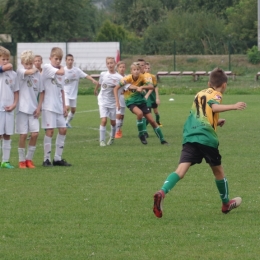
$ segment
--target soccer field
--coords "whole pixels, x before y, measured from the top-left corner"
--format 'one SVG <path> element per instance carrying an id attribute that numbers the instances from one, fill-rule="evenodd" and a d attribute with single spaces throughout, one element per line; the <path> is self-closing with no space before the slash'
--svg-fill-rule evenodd
<path id="1" fill-rule="evenodd" d="M 140 259 L 144 260 L 159 259 L 230 259 L 259 259 L 259 226 L 260 178 L 259 174 L 260 156 L 260 140 L 259 95 L 224 95 L 223 103 L 229 104 L 244 100 L 247 104 L 247 109 L 243 111 L 233 111 L 222 113 L 220 117 L 227 120 L 223 128 L 218 128 L 223 166 L 229 183 L 230 197 L 241 196 L 243 201 L 239 208 L 226 215 L 221 213 L 221 203 L 211 170 L 205 162 L 192 167 L 186 176 L 166 197 L 164 204 L 164 215 L 162 219 L 157 219 L 152 212 L 153 195 L 162 185 L 165 179 L 177 166 L 181 149 L 182 129 L 193 100 L 193 95 L 163 95 L 161 99 L 160 111 L 163 133 L 170 146 L 162 146 L 149 125 L 148 145 L 142 145 L 138 138 L 135 116 L 127 110 L 123 128 L 123 139 L 117 139 L 112 146 L 99 147 L 99 114 L 96 96 L 79 96 L 76 116 L 71 123 L 74 128 L 68 129 L 63 156 L 73 167 L 55 167 L 45 168 L 41 166 L 43 159 L 43 145 L 44 130 L 40 133 L 34 160 L 37 169 L 18 169 L 18 135 L 13 135 L 12 140 L 11 163 L 16 169 L 0 169 L 1 194 L 0 207 L 0 259 L 5 260 L 86 259 Z M 52 159 L 57 130 L 52 141 Z M 111 127 L 107 125 L 107 138 Z"/>

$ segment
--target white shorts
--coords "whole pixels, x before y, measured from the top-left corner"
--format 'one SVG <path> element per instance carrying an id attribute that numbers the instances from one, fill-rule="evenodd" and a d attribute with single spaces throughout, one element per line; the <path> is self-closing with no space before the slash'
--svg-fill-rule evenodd
<path id="1" fill-rule="evenodd" d="M 116 113 L 117 114 L 119 114 L 124 115 L 125 113 L 125 108 L 126 104 L 125 106 L 125 100 L 123 95 L 122 94 L 119 96 L 119 101 L 120 107 L 119 111 L 117 108 Z"/>
<path id="2" fill-rule="evenodd" d="M 54 112 L 46 110 L 42 110 L 42 122 L 41 126 L 43 129 L 60 128 L 65 128 L 66 126 L 66 122 L 65 118 L 63 114 L 58 114 Z"/>
<path id="3" fill-rule="evenodd" d="M 112 120 L 116 120 L 116 108 L 110 108 L 102 106 L 99 106 L 100 118 L 105 118 L 103 117 L 110 118 Z"/>
<path id="4" fill-rule="evenodd" d="M 123 115 L 125 114 L 125 107 L 121 107 L 121 105 L 119 111 L 117 108 L 116 111 L 117 116 L 118 114 Z"/>
<path id="5" fill-rule="evenodd" d="M 0 135 L 6 134 L 7 135 L 13 135 L 14 133 L 14 115 L 13 111 L 11 112 L 0 111 Z"/>
<path id="6" fill-rule="evenodd" d="M 20 134 L 26 134 L 30 132 L 39 132 L 39 119 L 34 117 L 33 115 L 27 114 L 22 112 L 18 112 L 16 115 L 15 122 L 15 133 Z"/>
<path id="7" fill-rule="evenodd" d="M 68 96 L 67 98 L 65 94 L 65 105 L 71 107 L 76 108 L 77 103 L 77 99 L 69 99 Z"/>

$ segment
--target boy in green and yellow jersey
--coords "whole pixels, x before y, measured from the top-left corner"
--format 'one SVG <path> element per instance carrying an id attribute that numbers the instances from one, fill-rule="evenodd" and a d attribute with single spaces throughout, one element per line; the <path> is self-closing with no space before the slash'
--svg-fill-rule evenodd
<path id="1" fill-rule="evenodd" d="M 146 103 L 145 93 L 144 90 L 148 90 L 154 88 L 150 81 L 145 78 L 143 74 L 141 74 L 140 67 L 137 62 L 131 65 L 131 74 L 121 79 L 119 84 L 114 88 L 114 94 L 116 101 L 116 107 L 120 110 L 120 105 L 118 95 L 118 91 L 122 86 L 124 89 L 124 96 L 126 105 L 131 111 L 133 113 L 137 116 L 137 126 L 139 133 L 139 138 L 143 144 L 147 144 L 146 138 L 144 134 L 146 125 L 144 123 L 142 118 L 145 117 L 153 128 L 157 136 L 160 140 L 161 144 L 169 144 L 165 140 L 163 136 L 162 132 L 158 125 L 154 120 Z"/>
<path id="2" fill-rule="evenodd" d="M 168 176 L 161 189 L 154 194 L 154 204 L 153 211 L 156 217 L 161 218 L 162 216 L 162 204 L 164 197 L 175 185 L 178 181 L 184 177 L 190 166 L 201 163 L 203 158 L 204 158 L 211 168 L 215 178 L 215 182 L 222 201 L 222 212 L 226 214 L 241 204 L 242 199 L 239 197 L 229 200 L 228 184 L 221 162 L 221 156 L 218 149 L 219 143 L 218 137 L 216 133 L 217 126 L 223 126 L 226 120 L 222 119 L 219 119 L 219 113 L 231 110 L 242 110 L 246 108 L 246 104 L 243 102 L 239 102 L 235 104 L 227 105 L 222 105 L 222 95 L 225 91 L 227 86 L 227 77 L 225 73 L 222 69 L 216 68 L 211 72 L 209 82 L 209 88 L 202 90 L 195 96 L 189 116 L 185 123 L 183 131 L 183 147 L 180 158 L 179 164 L 176 170 Z"/>

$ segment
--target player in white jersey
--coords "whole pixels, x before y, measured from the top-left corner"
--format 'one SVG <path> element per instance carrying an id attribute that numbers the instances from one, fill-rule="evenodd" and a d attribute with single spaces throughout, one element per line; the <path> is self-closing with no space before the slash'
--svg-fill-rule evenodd
<path id="1" fill-rule="evenodd" d="M 125 111 L 125 106 L 126 108 L 123 92 L 124 92 L 123 88 L 120 88 L 119 91 L 119 97 L 120 109 L 117 109 L 116 112 L 116 131 L 115 138 L 122 138 L 122 129 Z M 124 77 L 125 75 L 126 66 L 125 62 L 121 61 L 120 60 L 117 64 L 117 70 L 120 75 Z"/>
<path id="2" fill-rule="evenodd" d="M 73 118 L 75 114 L 76 110 L 77 99 L 78 89 L 79 79 L 81 78 L 85 78 L 92 81 L 93 85 L 99 83 L 89 75 L 85 73 L 80 69 L 76 67 L 73 66 L 74 60 L 74 58 L 72 54 L 67 54 L 66 57 L 66 66 L 64 67 L 65 73 L 65 83 L 64 87 L 65 97 L 65 102 L 68 113 L 68 116 L 66 120 L 66 127 L 71 128 L 70 122 Z"/>
<path id="3" fill-rule="evenodd" d="M 114 94 L 113 89 L 119 82 L 122 76 L 115 71 L 116 63 L 114 57 L 106 57 L 106 65 L 109 70 L 105 72 L 101 72 L 99 82 L 96 86 L 94 92 L 96 96 L 97 94 L 98 88 L 101 87 L 101 89 L 98 95 L 98 102 L 101 121 L 100 128 L 100 146 L 106 146 L 105 140 L 106 130 L 107 118 L 110 118 L 111 128 L 110 137 L 107 145 L 113 144 L 115 136 L 116 128 L 116 106 Z"/>
<path id="4" fill-rule="evenodd" d="M 19 161 L 19 168 L 35 168 L 34 164 L 32 160 L 36 149 L 36 144 L 39 132 L 39 120 L 38 118 L 40 114 L 42 99 L 38 104 L 37 98 L 39 93 L 42 92 L 42 85 L 40 73 L 37 68 L 33 68 L 34 55 L 32 51 L 27 50 L 27 51 L 22 52 L 21 57 L 22 68 L 17 69 L 17 77 L 16 84 L 19 88 L 19 100 L 16 109 L 16 120 L 15 118 L 16 133 L 20 134 L 19 141 L 18 149 Z M 26 140 L 28 132 L 32 132 L 31 133 L 28 146 L 27 153 L 25 156 L 26 144 Z"/>
<path id="5" fill-rule="evenodd" d="M 9 161 L 10 157 L 11 145 L 11 135 L 13 135 L 14 129 L 14 110 L 17 104 L 19 96 L 19 90 L 15 83 L 16 79 L 16 73 L 12 69 L 12 64 L 9 63 L 10 53 L 6 48 L 0 46 L 0 142 L 2 138 L 2 157 L 1 168 L 6 168 L 10 169 L 14 168 Z M 1 141 L 0 143 L 0 151 L 1 149 Z"/>
<path id="6" fill-rule="evenodd" d="M 50 64 L 45 64 L 43 67 L 42 77 L 43 91 L 40 95 L 40 101 L 43 97 L 42 110 L 42 128 L 47 130 L 45 131 L 44 144 L 44 160 L 43 165 L 44 167 L 55 166 L 72 166 L 62 158 L 62 156 L 66 135 L 66 124 L 65 117 L 67 116 L 67 112 L 65 104 L 64 89 L 64 69 L 61 65 L 61 61 L 63 56 L 62 50 L 58 47 L 54 47 L 51 51 L 50 60 Z M 51 146 L 54 128 L 58 128 L 58 134 L 56 140 L 56 146 L 53 164 L 51 162 Z"/>

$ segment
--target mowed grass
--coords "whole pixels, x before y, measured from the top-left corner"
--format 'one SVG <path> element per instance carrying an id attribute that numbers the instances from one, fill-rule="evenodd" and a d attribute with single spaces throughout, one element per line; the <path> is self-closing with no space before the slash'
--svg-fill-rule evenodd
<path id="1" fill-rule="evenodd" d="M 224 102 L 230 104 L 239 101 L 246 101 L 248 106 L 245 111 L 233 111 L 224 113 L 220 116 L 226 119 L 225 127 L 218 129 L 223 164 L 229 183 L 230 197 L 241 196 L 243 200 L 242 206 L 226 215 L 221 213 L 221 203 L 210 168 L 205 162 L 192 167 L 186 176 L 167 196 L 164 202 L 164 217 L 158 220 L 152 213 L 153 195 L 162 185 L 165 179 L 177 166 L 181 149 L 182 128 L 188 114 L 194 95 L 163 95 L 161 99 L 160 113 L 163 126 L 162 130 L 170 146 L 162 146 L 149 125 L 149 133 L 148 146 L 142 145 L 137 136 L 135 116 L 127 110 L 123 128 L 123 138 L 115 141 L 114 146 L 100 147 L 98 142 L 99 116 L 96 96 L 79 96 L 76 116 L 72 122 L 73 129 L 68 129 L 63 157 L 74 166 L 70 167 L 59 167 L 45 168 L 41 166 L 43 159 L 43 143 L 44 131 L 41 131 L 34 160 L 37 169 L 0 169 L 0 259 L 31 259 L 148 259 L 259 259 L 260 224 L 259 213 L 260 194 L 259 157 L 260 142 L 259 95 L 224 95 Z M 18 166 L 18 154 L 17 150 L 18 136 L 14 135 L 12 139 L 11 163 Z M 53 155 L 56 135 L 53 139 Z M 168 101 L 172 96 L 175 101 Z M 111 131 L 108 123 L 107 132 Z"/>

